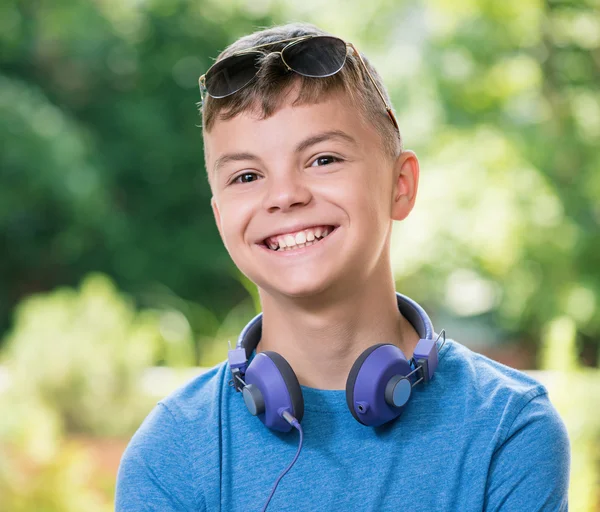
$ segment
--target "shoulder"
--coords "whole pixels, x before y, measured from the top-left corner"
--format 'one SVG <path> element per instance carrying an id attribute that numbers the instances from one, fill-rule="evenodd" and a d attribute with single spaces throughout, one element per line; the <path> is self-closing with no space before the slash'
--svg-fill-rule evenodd
<path id="1" fill-rule="evenodd" d="M 202 483 L 208 481 L 215 465 L 214 446 L 218 446 L 220 405 L 223 386 L 227 385 L 225 363 L 221 363 L 195 378 L 159 402 L 146 418 L 132 438 L 123 455 L 118 473 L 116 498 L 117 510 L 142 510 L 137 506 L 150 496 L 166 510 L 179 507 L 203 510 L 204 497 Z"/>
<path id="2" fill-rule="evenodd" d="M 442 349 L 440 356 L 440 365 L 443 360 L 445 371 L 458 372 L 461 378 L 467 379 L 477 383 L 478 387 L 488 388 L 503 387 L 507 386 L 512 391 L 516 393 L 527 393 L 534 389 L 545 391 L 541 383 L 526 373 L 507 366 L 470 349 L 455 340 L 447 340 L 449 346 L 447 350 Z"/>
<path id="3" fill-rule="evenodd" d="M 227 387 L 230 376 L 227 363 L 223 362 L 204 371 L 184 385 L 180 387 L 159 402 L 165 408 L 170 412 L 178 423 L 189 424 L 210 420 L 211 416 L 218 413 L 223 391 Z"/>
<path id="4" fill-rule="evenodd" d="M 456 410 L 466 426 L 475 429 L 494 424 L 493 438 L 497 446 L 506 441 L 518 423 L 529 417 L 536 418 L 537 425 L 546 429 L 542 432 L 550 435 L 559 435 L 562 439 L 566 438 L 566 431 L 561 418 L 549 399 L 546 387 L 529 374 L 509 367 L 476 352 L 453 340 L 448 340 L 449 346 L 442 351 L 438 368 L 440 380 L 438 384 L 442 387 L 444 396 L 448 398 L 450 406 Z M 437 371 L 435 379 L 439 378 Z"/>
<path id="5" fill-rule="evenodd" d="M 207 422 L 212 414 L 216 414 L 223 388 L 227 386 L 228 372 L 227 363 L 223 362 L 211 368 L 201 371 L 198 375 L 176 389 L 164 398 L 160 400 L 156 406 L 146 418 L 136 433 L 134 438 L 142 436 L 149 432 L 168 434 L 173 429 L 185 429 L 186 425 L 199 422 Z"/>
<path id="6" fill-rule="evenodd" d="M 193 446 L 200 450 L 209 446 L 218 439 L 222 404 L 224 390 L 228 389 L 228 381 L 230 377 L 227 363 L 223 362 L 211 368 L 206 370 L 159 401 L 156 407 L 146 419 L 135 436 L 144 438 L 151 434 L 165 439 L 169 437 L 176 437 L 182 446 Z"/>
<path id="7" fill-rule="evenodd" d="M 507 429 L 515 418 L 530 402 L 538 397 L 547 397 L 547 389 L 536 379 L 524 372 L 509 367 L 471 350 L 463 345 L 453 340 L 448 340 L 449 347 L 440 354 L 440 361 L 438 369 L 443 379 L 445 388 L 452 387 L 452 395 L 460 402 L 468 402 L 471 409 L 475 409 L 485 416 L 494 415 L 500 422 L 500 427 Z M 553 412 L 552 406 L 547 401 L 549 413 Z"/>
<path id="8" fill-rule="evenodd" d="M 491 451 L 486 492 L 486 510 L 518 510 L 517 502 L 529 504 L 522 509 L 538 509 L 543 503 L 543 510 L 566 510 L 570 460 L 570 445 L 564 422 L 549 399 L 547 389 L 532 376 L 499 363 L 473 351 L 454 341 L 449 341 L 450 347 L 440 355 L 440 374 L 444 387 L 453 387 L 449 394 L 457 410 L 465 411 L 461 418 L 461 429 L 487 437 Z"/>

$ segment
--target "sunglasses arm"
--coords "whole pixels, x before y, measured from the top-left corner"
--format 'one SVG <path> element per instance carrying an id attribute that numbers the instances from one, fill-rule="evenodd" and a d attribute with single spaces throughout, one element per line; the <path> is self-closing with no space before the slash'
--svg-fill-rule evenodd
<path id="1" fill-rule="evenodd" d="M 204 75 L 200 76 L 198 81 L 199 85 L 200 94 L 202 103 L 204 103 L 205 97 L 207 90 L 205 84 L 205 78 L 206 74 L 202 74 Z"/>
<path id="2" fill-rule="evenodd" d="M 387 102 L 382 92 L 378 86 L 375 80 L 369 71 L 366 64 L 363 59 L 356 47 L 351 43 L 347 43 L 352 50 L 354 54 L 359 60 L 364 69 L 384 104 L 387 113 L 395 127 L 399 132 L 399 126 L 396 119 L 391 107 Z"/>

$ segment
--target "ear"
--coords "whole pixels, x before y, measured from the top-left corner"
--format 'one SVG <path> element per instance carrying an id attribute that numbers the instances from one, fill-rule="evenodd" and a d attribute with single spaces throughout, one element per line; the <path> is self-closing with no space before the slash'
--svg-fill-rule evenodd
<path id="1" fill-rule="evenodd" d="M 416 154 L 410 150 L 406 150 L 399 155 L 394 166 L 394 179 L 393 196 L 391 216 L 393 220 L 401 221 L 405 219 L 413 209 L 415 203 L 419 179 L 419 163 Z"/>
<path id="2" fill-rule="evenodd" d="M 220 235 L 223 242 L 224 242 L 223 233 L 222 234 L 221 224 L 221 220 L 219 211 L 218 206 L 216 200 L 214 196 L 212 196 L 211 199 L 211 205 L 215 219 L 216 224 Z"/>

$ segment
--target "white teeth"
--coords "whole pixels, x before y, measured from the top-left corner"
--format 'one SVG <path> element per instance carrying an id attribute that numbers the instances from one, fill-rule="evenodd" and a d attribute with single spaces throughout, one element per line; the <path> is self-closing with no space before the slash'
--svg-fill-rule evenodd
<path id="1" fill-rule="evenodd" d="M 264 242 L 273 251 L 291 250 L 312 245 L 316 243 L 333 231 L 333 228 L 329 227 L 316 227 L 300 231 L 294 235 L 293 234 L 289 234 L 272 237 Z"/>

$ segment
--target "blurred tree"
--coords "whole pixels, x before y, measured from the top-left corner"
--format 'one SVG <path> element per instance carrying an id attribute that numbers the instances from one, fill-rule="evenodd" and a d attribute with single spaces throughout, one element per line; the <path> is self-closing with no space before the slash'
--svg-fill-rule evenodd
<path id="1" fill-rule="evenodd" d="M 20 304 L 16 312 L 15 326 L 8 336 L 0 360 L 11 376 L 11 387 L 8 395 L 19 397 L 25 403 L 40 403 L 57 414 L 63 429 L 70 434 L 126 436 L 132 433 L 147 413 L 150 403 L 143 400 L 142 372 L 148 367 L 165 360 L 172 366 L 192 366 L 196 364 L 189 326 L 178 312 L 138 311 L 115 288 L 113 283 L 103 275 L 91 275 L 82 282 L 80 290 L 63 288 L 47 294 L 31 296 Z"/>
<path id="2" fill-rule="evenodd" d="M 595 355 L 588 359 L 588 364 L 597 364 L 600 335 L 600 316 L 596 314 L 600 297 L 600 275 L 598 268 L 600 249 L 600 123 L 600 58 L 600 16 L 595 1 L 530 0 L 502 2 L 434 2 L 437 30 L 425 59 L 435 80 L 435 87 L 444 110 L 443 121 L 456 137 L 468 142 L 471 147 L 464 147 L 463 160 L 467 165 L 471 151 L 488 153 L 489 180 L 480 183 L 482 195 L 490 201 L 489 214 L 478 218 L 476 208 L 464 228 L 479 234 L 487 229 L 492 231 L 491 236 L 471 237 L 471 247 L 481 246 L 481 237 L 490 243 L 483 250 L 469 251 L 463 264 L 475 265 L 484 278 L 490 278 L 502 287 L 495 306 L 495 320 L 503 327 L 536 344 L 549 323 L 565 313 L 574 320 L 583 350 L 584 344 L 593 343 Z M 511 226 L 504 232 L 494 232 L 494 214 L 507 217 L 502 226 Z M 498 134 L 492 139 L 477 136 L 485 126 L 493 126 Z M 443 153 L 454 141 L 442 138 L 440 146 Z M 494 244 L 493 238 L 506 235 L 502 244 Z M 467 209 L 478 203 L 474 198 L 464 204 Z M 515 196 L 515 202 L 506 204 L 507 193 Z"/>
<path id="3" fill-rule="evenodd" d="M 159 1 L 126 4 L 113 0 L 99 2 L 71 1 L 46 2 L 9 0 L 0 5 L 0 184 L 0 332 L 7 327 L 10 310 L 22 296 L 63 285 L 74 285 L 89 271 L 102 271 L 114 277 L 121 288 L 133 294 L 142 303 L 162 306 L 181 296 L 188 301 L 186 314 L 194 316 L 195 303 L 210 305 L 212 313 L 201 308 L 200 316 L 189 319 L 197 334 L 210 335 L 216 327 L 210 314 L 224 314 L 247 294 L 231 273 L 231 264 L 214 225 L 203 164 L 200 124 L 196 104 L 199 99 L 197 80 L 221 49 L 238 35 L 269 24 L 268 17 L 209 2 Z"/>
<path id="4" fill-rule="evenodd" d="M 78 290 L 62 288 L 50 293 L 30 296 L 16 307 L 15 323 L 0 354 L 3 381 L 0 395 L 0 512 L 37 511 L 57 512 L 78 511 L 107 511 L 111 509 L 114 493 L 114 474 L 106 469 L 92 449 L 94 442 L 99 436 L 128 439 L 157 401 L 148 391 L 151 386 L 143 372 L 151 365 L 161 361 L 173 366 L 189 367 L 195 364 L 190 328 L 179 311 L 139 311 L 117 290 L 109 279 L 101 275 L 89 275 Z"/>

